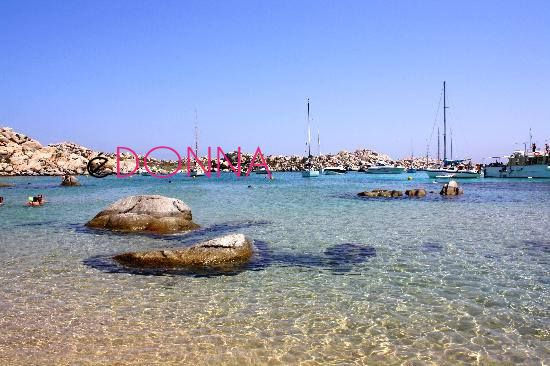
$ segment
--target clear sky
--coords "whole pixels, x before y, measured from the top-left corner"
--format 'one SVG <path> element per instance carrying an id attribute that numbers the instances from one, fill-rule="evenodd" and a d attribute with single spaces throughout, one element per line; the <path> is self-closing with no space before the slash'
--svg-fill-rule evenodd
<path id="1" fill-rule="evenodd" d="M 229 151 L 240 145 L 249 152 L 259 145 L 266 154 L 300 153 L 304 151 L 306 98 L 310 97 L 314 132 L 320 130 L 323 153 L 367 147 L 398 158 L 409 155 L 413 146 L 416 155 L 425 154 L 444 80 L 447 80 L 448 120 L 453 130 L 455 157 L 469 156 L 477 159 L 510 152 L 529 139 L 529 127 L 539 144 L 550 138 L 550 1 L 428 1 L 289 1 L 208 1 L 39 1 L 0 1 L 0 125 L 12 127 L 45 143 L 70 140 L 95 149 L 113 151 L 117 145 L 130 146 L 140 153 L 158 145 L 170 145 L 182 151 L 193 142 L 194 108 L 198 111 L 201 146 L 220 146 Z"/>

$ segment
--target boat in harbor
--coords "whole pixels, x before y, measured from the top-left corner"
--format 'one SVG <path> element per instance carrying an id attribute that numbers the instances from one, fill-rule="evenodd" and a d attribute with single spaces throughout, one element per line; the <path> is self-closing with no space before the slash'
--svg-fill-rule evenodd
<path id="1" fill-rule="evenodd" d="M 431 180 L 435 178 L 450 177 L 453 179 L 475 179 L 481 177 L 481 169 L 476 169 L 472 166 L 471 159 L 464 159 L 452 160 L 452 133 L 451 136 L 451 159 L 447 159 L 447 124 L 446 111 L 448 107 L 446 103 L 446 83 L 444 80 L 443 85 L 443 162 L 438 166 L 421 170 L 425 172 Z M 439 127 L 438 129 L 438 154 L 437 158 L 440 162 L 440 150 Z"/>
<path id="2" fill-rule="evenodd" d="M 415 169 L 414 156 L 414 149 L 411 140 L 411 151 L 410 162 L 408 168 L 406 168 L 405 172 L 408 173 L 416 173 L 417 171 L 416 167 Z"/>
<path id="3" fill-rule="evenodd" d="M 320 174 L 319 170 L 318 170 L 313 166 L 311 150 L 311 139 L 310 116 L 310 103 L 308 97 L 307 102 L 307 139 L 306 143 L 308 150 L 308 156 L 306 160 L 304 169 L 302 172 L 302 176 L 305 178 L 314 177 L 318 177 Z"/>
<path id="4" fill-rule="evenodd" d="M 455 179 L 471 179 L 480 178 L 481 174 L 480 170 L 473 168 L 469 158 L 464 160 L 457 160 L 450 162 L 450 164 L 445 167 L 438 167 L 430 168 L 423 170 L 431 179 L 436 178 L 439 176 L 451 176 Z"/>
<path id="5" fill-rule="evenodd" d="M 142 176 L 150 176 L 150 173 L 144 168 L 140 168 L 135 172 L 138 174 Z"/>
<path id="6" fill-rule="evenodd" d="M 387 164 L 389 163 L 382 161 L 378 161 L 375 165 L 368 167 L 365 171 L 365 173 L 370 174 L 399 174 L 404 172 L 406 167 L 402 166 L 396 165 Z"/>
<path id="7" fill-rule="evenodd" d="M 319 171 L 320 175 L 325 174 L 325 170 L 323 166 L 322 167 L 321 153 L 320 136 L 320 131 L 318 130 L 317 140 L 318 144 L 318 155 L 319 167 Z"/>
<path id="8" fill-rule="evenodd" d="M 550 154 L 548 150 L 544 151 L 538 151 L 534 148 L 532 152 L 520 151 L 515 151 L 509 156 L 503 158 L 508 160 L 506 164 L 502 163 L 500 157 L 493 157 L 496 161 L 484 167 L 484 176 L 487 178 L 550 178 Z"/>
<path id="9" fill-rule="evenodd" d="M 257 174 L 259 174 L 263 175 L 268 174 L 268 172 L 266 168 L 264 167 L 262 167 L 255 170 L 256 175 Z"/>
<path id="10" fill-rule="evenodd" d="M 340 166 L 330 166 L 325 168 L 324 169 L 324 174 L 327 175 L 341 175 L 346 173 L 347 171 L 344 167 Z"/>

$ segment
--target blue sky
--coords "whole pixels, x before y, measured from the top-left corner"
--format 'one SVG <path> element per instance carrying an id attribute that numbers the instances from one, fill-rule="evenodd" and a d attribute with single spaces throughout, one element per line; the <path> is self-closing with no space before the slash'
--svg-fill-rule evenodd
<path id="1" fill-rule="evenodd" d="M 157 145 L 170 145 L 183 152 L 193 141 L 194 112 L 197 108 L 202 146 L 220 146 L 229 151 L 239 145 L 251 152 L 259 145 L 266 154 L 304 152 L 306 98 L 310 97 L 314 130 L 320 129 L 323 153 L 367 147 L 399 158 L 410 154 L 412 146 L 417 156 L 425 153 L 441 92 L 441 81 L 447 80 L 449 125 L 453 128 L 455 157 L 468 156 L 479 159 L 496 154 L 507 154 L 529 138 L 529 127 L 540 144 L 550 138 L 550 1 L 260 1 L 5 1 L 0 2 L 0 125 L 9 126 L 47 143 L 69 140 L 97 149 L 114 152 L 116 145 L 129 146 L 142 153 Z"/>

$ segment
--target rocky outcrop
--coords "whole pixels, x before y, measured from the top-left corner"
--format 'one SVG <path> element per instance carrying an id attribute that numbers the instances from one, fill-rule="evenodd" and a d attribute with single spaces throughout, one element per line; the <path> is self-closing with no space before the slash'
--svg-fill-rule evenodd
<path id="1" fill-rule="evenodd" d="M 13 184 L 0 182 L 0 188 L 4 188 L 13 187 L 16 185 Z"/>
<path id="2" fill-rule="evenodd" d="M 114 257 L 116 261 L 124 265 L 141 268 L 167 268 L 180 267 L 197 268 L 222 266 L 243 264 L 249 262 L 253 254 L 253 246 L 252 241 L 247 238 L 242 234 L 231 234 L 196 244 L 186 248 L 178 249 L 173 249 L 157 250 L 141 252 L 134 252 L 121 254 Z"/>
<path id="3" fill-rule="evenodd" d="M 403 192 L 398 190 L 394 190 L 374 189 L 375 190 L 361 192 L 357 194 L 358 196 L 370 198 L 382 197 L 383 198 L 395 198 L 403 196 Z M 404 194 L 408 197 L 424 197 L 427 193 L 425 189 L 421 188 L 417 189 L 406 190 Z"/>
<path id="4" fill-rule="evenodd" d="M 62 179 L 61 186 L 80 186 L 80 183 L 76 177 L 68 175 L 64 175 Z"/>
<path id="5" fill-rule="evenodd" d="M 89 228 L 108 229 L 117 231 L 136 232 L 152 232 L 161 234 L 179 232 L 192 230 L 200 227 L 192 221 L 192 215 L 191 210 L 183 201 L 158 195 L 137 195 L 127 197 L 119 200 L 107 207 L 86 224 Z"/>
<path id="6" fill-rule="evenodd" d="M 116 155 L 112 153 L 101 153 L 73 143 L 67 142 L 44 146 L 38 141 L 19 133 L 8 127 L 0 127 L 0 175 L 76 175 L 87 174 L 87 164 L 94 157 L 101 155 L 109 160 L 102 171 L 109 173 L 116 173 Z M 343 151 L 333 154 L 328 154 L 312 157 L 314 167 L 341 166 L 348 170 L 363 170 L 379 161 L 384 161 L 390 164 L 399 164 L 408 167 L 420 168 L 435 162 L 424 159 L 406 159 L 399 161 L 393 160 L 390 156 L 367 149 L 359 149 L 351 152 Z M 304 168 L 305 158 L 301 156 L 267 155 L 266 161 L 272 171 L 299 171 Z M 178 162 L 167 160 L 156 159 L 151 157 L 147 161 L 151 171 L 161 174 L 166 174 L 175 170 Z M 121 157 L 120 166 L 121 173 L 125 174 L 134 170 L 135 166 L 134 155 L 124 152 Z M 253 158 L 252 154 L 242 153 L 241 157 L 242 169 L 245 174 Z M 237 164 L 237 152 L 228 152 L 227 157 L 235 167 Z M 223 171 L 229 171 L 229 164 L 223 159 L 220 166 Z M 211 164 L 213 171 L 218 168 L 215 153 Z M 138 156 L 139 167 L 143 167 L 143 156 Z M 200 157 L 203 166 L 208 166 L 206 157 Z M 186 160 L 185 152 L 181 159 Z M 182 171 L 186 170 L 184 165 Z"/>
<path id="7" fill-rule="evenodd" d="M 403 193 L 402 191 L 394 190 L 390 190 L 376 189 L 374 190 L 361 192 L 357 194 L 358 196 L 372 198 L 378 197 L 389 198 L 393 198 L 400 197 L 404 194 Z"/>
<path id="8" fill-rule="evenodd" d="M 43 146 L 37 141 L 22 134 L 16 132 L 9 128 L 0 128 L 0 175 L 58 175 L 69 174 L 73 175 L 84 174 L 86 165 L 93 152 L 79 145 L 68 142 Z"/>
<path id="9" fill-rule="evenodd" d="M 440 192 L 441 195 L 448 196 L 455 196 L 463 194 L 463 192 L 462 188 L 460 188 L 458 184 L 455 180 L 451 180 L 450 182 L 445 184 L 442 188 Z"/>
<path id="10" fill-rule="evenodd" d="M 418 189 L 406 190 L 405 193 L 408 197 L 422 197 L 426 196 L 426 190 L 422 188 Z"/>

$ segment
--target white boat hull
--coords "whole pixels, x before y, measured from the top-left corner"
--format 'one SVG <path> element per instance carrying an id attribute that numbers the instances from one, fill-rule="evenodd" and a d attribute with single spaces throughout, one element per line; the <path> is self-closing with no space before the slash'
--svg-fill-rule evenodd
<path id="1" fill-rule="evenodd" d="M 404 172 L 406 168 L 398 167 L 370 167 L 364 172 L 367 174 L 400 174 Z"/>
<path id="2" fill-rule="evenodd" d="M 485 167 L 485 174 L 484 172 L 486 178 L 550 178 L 550 166 L 546 165 L 516 165 L 518 166 Z"/>
<path id="3" fill-rule="evenodd" d="M 428 169 L 423 171 L 428 175 L 428 177 L 432 179 L 437 178 L 443 176 L 451 176 L 456 179 L 473 179 L 478 178 L 481 176 L 479 172 L 465 170 L 461 171 L 442 169 Z"/>
<path id="4" fill-rule="evenodd" d="M 328 167 L 323 169 L 323 171 L 325 175 L 337 175 L 344 174 L 346 173 L 346 169 L 342 167 Z"/>
<path id="5" fill-rule="evenodd" d="M 453 178 L 458 179 L 473 179 L 480 178 L 481 174 L 477 172 L 469 171 L 462 171 L 464 172 L 459 171 L 452 174 Z"/>
<path id="6" fill-rule="evenodd" d="M 318 177 L 319 175 L 319 171 L 315 170 L 304 170 L 306 171 L 302 171 L 302 176 L 305 177 Z"/>
<path id="7" fill-rule="evenodd" d="M 200 171 L 193 170 L 190 172 L 190 176 L 193 177 L 198 177 L 205 176 L 205 173 L 199 170 Z"/>

